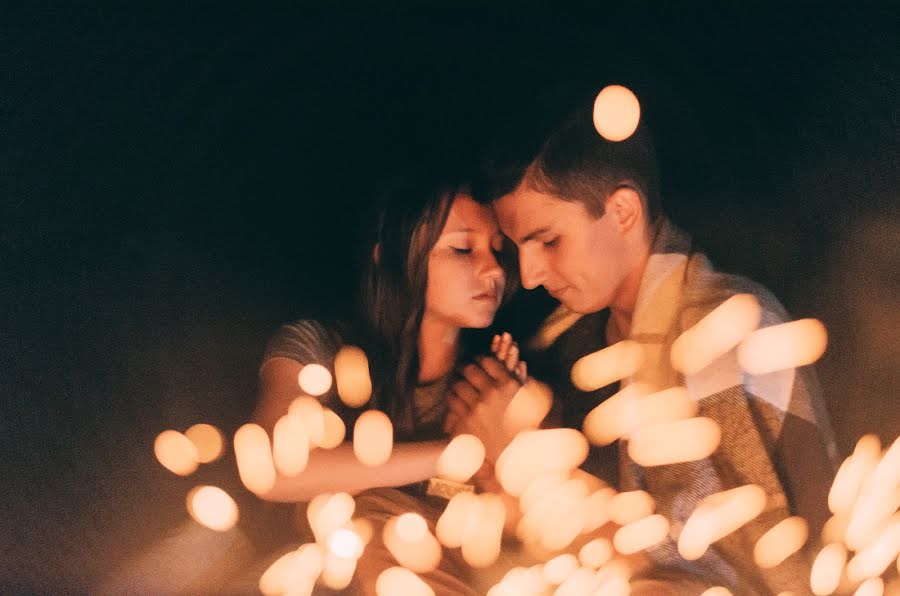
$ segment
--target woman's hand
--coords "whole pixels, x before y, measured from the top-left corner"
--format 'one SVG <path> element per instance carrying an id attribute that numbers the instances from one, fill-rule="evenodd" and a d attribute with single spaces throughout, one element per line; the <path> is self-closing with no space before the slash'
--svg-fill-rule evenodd
<path id="1" fill-rule="evenodd" d="M 518 345 L 507 331 L 502 334 L 494 336 L 491 345 L 491 351 L 497 359 L 505 365 L 508 371 L 516 377 L 521 384 L 525 383 L 527 379 L 527 367 L 524 361 L 519 360 L 520 353 Z"/>

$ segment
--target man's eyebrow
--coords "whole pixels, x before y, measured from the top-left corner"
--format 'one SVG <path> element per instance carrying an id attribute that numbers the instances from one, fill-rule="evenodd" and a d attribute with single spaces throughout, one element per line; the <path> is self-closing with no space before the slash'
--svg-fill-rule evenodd
<path id="1" fill-rule="evenodd" d="M 522 238 L 519 242 L 519 244 L 523 244 L 531 240 L 534 240 L 536 237 L 549 231 L 550 228 L 547 226 L 543 226 L 532 231 Z"/>

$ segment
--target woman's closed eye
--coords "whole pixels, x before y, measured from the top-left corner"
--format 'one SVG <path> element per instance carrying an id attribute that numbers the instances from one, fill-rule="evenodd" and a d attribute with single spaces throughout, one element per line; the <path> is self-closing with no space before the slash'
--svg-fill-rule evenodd
<path id="1" fill-rule="evenodd" d="M 467 255 L 472 253 L 472 248 L 455 247 L 451 247 L 451 248 L 456 254 L 463 255 Z"/>

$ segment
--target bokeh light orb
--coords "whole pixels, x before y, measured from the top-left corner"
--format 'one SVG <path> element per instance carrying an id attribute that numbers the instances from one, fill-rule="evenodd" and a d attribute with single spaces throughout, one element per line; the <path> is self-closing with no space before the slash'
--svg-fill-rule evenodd
<path id="1" fill-rule="evenodd" d="M 213 530 L 221 532 L 229 530 L 237 523 L 239 515 L 237 503 L 223 490 L 214 486 L 198 486 L 191 490 L 187 497 L 187 508 L 193 519 L 202 525 Z"/>
<path id="2" fill-rule="evenodd" d="M 619 142 L 629 138 L 636 130 L 640 120 L 640 104 L 634 93 L 629 89 L 620 85 L 609 85 L 600 91 L 595 99 L 593 111 L 593 122 L 596 130 L 604 138 L 610 141 Z"/>
<path id="3" fill-rule="evenodd" d="M 301 370 L 298 376 L 298 382 L 301 389 L 310 396 L 320 396 L 324 394 L 331 388 L 332 382 L 332 376 L 327 368 L 319 364 L 307 364 Z"/>

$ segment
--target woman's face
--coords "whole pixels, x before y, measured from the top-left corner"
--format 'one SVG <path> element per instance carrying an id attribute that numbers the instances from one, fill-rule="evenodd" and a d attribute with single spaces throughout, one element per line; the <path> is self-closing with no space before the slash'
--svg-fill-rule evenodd
<path id="1" fill-rule="evenodd" d="M 502 248 L 503 238 L 490 207 L 478 204 L 469 196 L 460 194 L 454 199 L 441 235 L 429 254 L 425 312 L 425 317 L 440 320 L 450 325 L 461 328 L 483 328 L 490 325 L 499 306 L 505 285 L 505 274 L 498 262 L 497 255 Z"/>

